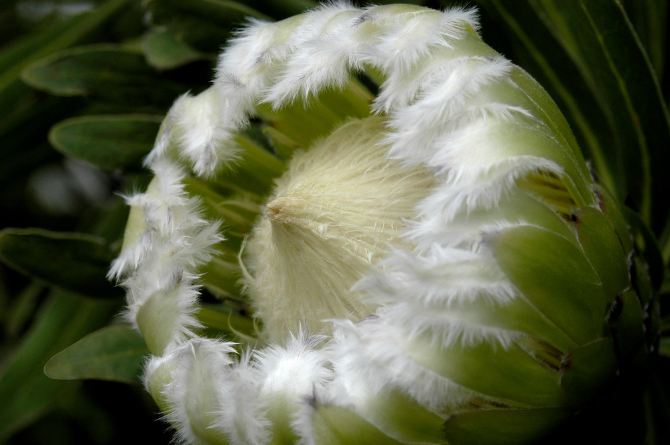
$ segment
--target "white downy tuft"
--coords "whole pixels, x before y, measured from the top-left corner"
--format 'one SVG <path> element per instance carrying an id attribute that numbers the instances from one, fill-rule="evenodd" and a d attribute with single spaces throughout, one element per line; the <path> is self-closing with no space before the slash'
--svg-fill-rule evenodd
<path id="1" fill-rule="evenodd" d="M 250 353 L 243 353 L 239 361 L 228 368 L 222 381 L 218 382 L 218 387 L 213 390 L 219 391 L 219 405 L 214 422 L 211 427 L 222 432 L 231 444 L 240 445 L 259 445 L 268 443 L 271 438 L 271 423 L 267 416 L 268 405 L 260 398 L 259 383 L 250 360 Z"/>
<path id="2" fill-rule="evenodd" d="M 191 96 L 189 92 L 179 97 L 172 106 L 167 115 L 161 128 L 153 149 L 145 160 L 145 164 L 151 167 L 162 160 L 170 157 L 183 159 L 191 165 L 194 172 L 201 176 L 210 177 L 214 175 L 222 165 L 229 165 L 238 160 L 239 149 L 233 139 L 238 128 L 229 128 L 222 119 L 222 108 L 218 91 L 212 87 L 195 96 Z M 175 154 L 174 147 L 178 147 L 179 151 Z"/>
<path id="3" fill-rule="evenodd" d="M 502 200 L 516 190 L 518 180 L 531 173 L 542 171 L 552 171 L 562 175 L 562 169 L 554 162 L 543 158 L 530 156 L 509 158 L 496 164 L 487 164 L 471 167 L 462 167 L 456 163 L 454 169 L 450 171 L 445 181 L 437 188 L 436 192 L 418 204 L 419 219 L 439 218 L 441 224 L 448 224 L 461 212 L 471 212 L 477 209 L 493 210 L 497 208 Z"/>
<path id="4" fill-rule="evenodd" d="M 482 206 L 471 208 L 465 205 L 456 206 L 453 202 L 434 195 L 423 201 L 417 209 L 419 217 L 410 223 L 408 230 L 404 234 L 415 246 L 415 252 L 423 254 L 432 250 L 436 244 L 443 247 L 449 247 L 477 252 L 482 242 L 482 227 L 491 227 L 503 224 L 521 224 L 539 218 L 538 224 L 546 224 L 544 217 L 549 216 L 559 227 L 556 231 L 565 226 L 564 222 L 549 208 L 538 199 L 519 190 L 514 190 L 502 195 L 494 208 L 489 208 Z"/>
<path id="5" fill-rule="evenodd" d="M 230 164 L 238 159 L 239 149 L 233 140 L 235 134 L 224 126 L 221 121 L 221 105 L 218 93 L 213 87 L 184 102 L 180 108 L 172 132 L 179 138 L 178 143 L 181 149 L 181 155 L 191 162 L 194 172 L 201 176 L 213 176 L 221 165 Z"/>
<path id="6" fill-rule="evenodd" d="M 345 2 L 335 2 L 315 9 L 309 13 L 276 23 L 253 20 L 247 28 L 231 41 L 220 57 L 214 87 L 196 98 L 183 97 L 176 101 L 150 159 L 158 158 L 165 150 L 169 136 L 182 124 L 194 122 L 194 132 L 181 140 L 185 152 L 193 163 L 196 174 L 213 175 L 221 161 L 228 162 L 234 155 L 233 135 L 246 125 L 258 102 L 267 102 L 278 108 L 299 99 L 305 99 L 327 87 L 344 87 L 351 69 L 361 69 L 366 63 L 380 69 L 390 76 L 400 73 L 415 73 L 412 67 L 422 58 L 430 57 L 431 52 L 438 47 L 450 48 L 450 42 L 463 38 L 469 31 L 478 29 L 475 10 L 453 9 L 444 13 L 405 5 L 357 9 Z M 215 113 L 206 117 L 193 110 L 194 105 Z M 218 96 L 218 104 L 212 99 Z"/>
<path id="7" fill-rule="evenodd" d="M 301 327 L 297 336 L 290 335 L 285 346 L 274 345 L 266 348 L 254 351 L 253 356 L 253 361 L 260 383 L 260 390 L 262 397 L 269 399 L 276 397 L 287 397 L 296 402 L 312 394 L 313 390 L 322 390 L 332 378 L 332 372 L 329 368 L 328 355 L 316 347 L 328 337 L 321 335 L 311 336 Z"/>
<path id="8" fill-rule="evenodd" d="M 381 264 L 380 271 L 374 272 L 358 282 L 353 290 L 358 291 L 375 291 L 380 306 L 404 302 L 417 302 L 428 308 L 440 308 L 447 309 L 452 306 L 474 302 L 503 305 L 510 302 L 515 296 L 517 292 L 492 257 L 482 253 L 448 247 L 443 247 L 433 243 L 431 250 L 424 255 L 401 249 L 393 250 Z"/>
<path id="9" fill-rule="evenodd" d="M 168 112 L 162 123 L 153 147 L 151 151 L 144 160 L 144 165 L 150 167 L 159 160 L 165 158 L 171 142 L 172 136 L 172 131 L 184 102 L 188 101 L 191 96 L 189 93 L 184 93 L 176 99 L 168 111 Z"/>
<path id="10" fill-rule="evenodd" d="M 356 39 L 348 35 L 351 29 L 350 24 L 360 12 L 344 2 L 327 7 L 318 8 L 299 25 L 295 29 L 292 36 L 296 45 L 289 59 L 285 61 L 276 79 L 264 95 L 263 101 L 271 104 L 276 108 L 299 99 L 306 99 L 315 94 L 326 86 L 332 86 L 338 88 L 344 87 L 349 78 L 349 71 L 353 61 L 350 55 L 353 45 L 357 44 Z"/>
<path id="11" fill-rule="evenodd" d="M 152 166 L 155 176 L 146 193 L 131 196 L 128 200 L 132 207 L 122 251 L 110 270 L 110 275 L 122 280 L 122 284 L 127 290 L 128 307 L 124 317 L 143 333 L 151 331 L 160 336 L 170 335 L 171 339 L 162 339 L 158 344 L 175 346 L 194 335 L 192 329 L 200 326 L 194 316 L 197 307 L 198 287 L 195 283 L 197 268 L 208 261 L 213 253 L 212 246 L 220 241 L 220 223 L 207 221 L 200 215 L 198 200 L 187 195 L 182 182 L 185 176 L 183 170 L 165 159 L 157 159 Z M 155 310 L 160 310 L 160 314 L 172 321 L 171 332 L 162 333 L 161 321 L 151 322 L 146 326 L 137 326 L 137 313 L 150 298 L 154 301 Z"/>
<path id="12" fill-rule="evenodd" d="M 393 324 L 383 313 L 355 324 L 347 320 L 334 321 L 335 327 L 331 346 L 335 376 L 331 389 L 331 396 L 336 404 L 343 406 L 351 405 L 360 410 L 360 414 L 367 417 L 363 408 L 366 404 L 366 398 L 372 397 L 385 387 L 394 388 L 407 395 L 436 414 L 445 417 L 475 397 L 484 397 L 475 392 L 463 387 L 425 367 L 416 361 L 408 354 L 411 341 L 402 327 Z M 439 347 L 434 353 L 439 354 Z"/>
<path id="13" fill-rule="evenodd" d="M 442 48 L 452 48 L 455 41 L 462 39 L 470 27 L 475 33 L 479 28 L 477 14 L 474 9 L 453 8 L 443 12 L 420 9 L 403 5 L 382 7 L 370 7 L 358 17 L 359 27 L 381 28 L 378 35 L 371 36 L 369 46 L 365 48 L 366 52 L 362 55 L 367 63 L 371 63 L 387 74 L 409 72 L 424 58 L 431 56 L 433 52 Z"/>
<path id="14" fill-rule="evenodd" d="M 229 355 L 235 351 L 232 347 L 232 343 L 224 343 L 207 339 L 196 339 L 185 343 L 171 352 L 168 358 L 175 362 L 176 368 L 172 374 L 172 381 L 165 386 L 164 395 L 172 410 L 166 414 L 168 421 L 177 427 L 179 442 L 190 444 L 202 443 L 223 434 L 212 427 L 217 416 L 216 413 L 221 410 L 221 404 L 228 373 L 233 361 Z"/>

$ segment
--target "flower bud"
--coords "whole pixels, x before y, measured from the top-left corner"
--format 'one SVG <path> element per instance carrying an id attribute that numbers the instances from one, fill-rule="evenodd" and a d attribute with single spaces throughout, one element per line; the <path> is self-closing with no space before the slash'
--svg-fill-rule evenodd
<path id="1" fill-rule="evenodd" d="M 179 97 L 170 111 L 147 162 L 156 175 L 147 192 L 132 197 L 126 244 L 111 273 L 124 277 L 129 299 L 128 317 L 145 337 L 152 355 L 146 370 L 145 384 L 185 441 L 192 443 L 296 443 L 312 444 L 415 443 L 486 444 L 527 443 L 550 431 L 607 389 L 643 345 L 644 273 L 631 277 L 632 244 L 627 225 L 613 200 L 593 179 L 565 119 L 547 93 L 528 75 L 481 41 L 474 11 L 459 9 L 442 12 L 406 5 L 357 8 L 337 2 L 278 23 L 252 22 L 221 55 L 214 86 L 199 95 Z M 238 361 L 231 343 L 202 338 L 196 318 L 198 284 L 218 296 L 248 303 L 260 327 Z M 349 72 L 374 69 L 384 78 L 374 102 Z M 266 123 L 273 155 L 243 131 L 255 115 Z M 306 109 L 291 102 L 306 99 Z M 343 92 L 319 92 L 335 86 Z"/>

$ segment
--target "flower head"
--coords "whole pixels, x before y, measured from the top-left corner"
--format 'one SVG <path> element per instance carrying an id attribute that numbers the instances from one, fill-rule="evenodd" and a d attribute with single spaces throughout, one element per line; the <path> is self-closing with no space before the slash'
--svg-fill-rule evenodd
<path id="1" fill-rule="evenodd" d="M 221 55 L 214 86 L 199 95 L 179 97 L 167 116 L 147 164 L 156 175 L 146 192 L 128 198 L 132 209 L 122 252 L 110 274 L 123 279 L 128 292 L 128 317 L 144 336 L 152 354 L 145 370 L 145 384 L 185 442 L 192 443 L 523 443 L 548 431 L 605 388 L 641 336 L 641 306 L 628 272 L 632 246 L 626 225 L 613 200 L 593 180 L 565 119 L 545 92 L 530 76 L 480 41 L 475 12 L 458 8 L 444 12 L 404 5 L 359 9 L 338 2 L 277 23 L 252 22 Z M 255 347 L 236 358 L 234 344 L 199 336 L 197 314 L 198 282 L 225 295 L 238 272 L 261 328 Z M 344 89 L 343 99 L 324 100 L 317 112 L 303 111 L 305 122 L 282 123 L 277 110 L 330 88 Z M 285 164 L 240 133 L 257 113 L 278 124 L 268 129 L 278 155 L 291 159 Z M 384 80 L 368 112 L 366 94 L 350 77 L 351 70 L 377 70 Z"/>

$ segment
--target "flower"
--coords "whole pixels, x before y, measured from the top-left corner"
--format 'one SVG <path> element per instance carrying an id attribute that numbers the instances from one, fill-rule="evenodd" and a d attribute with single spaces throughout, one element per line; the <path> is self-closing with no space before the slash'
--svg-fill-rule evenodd
<path id="1" fill-rule="evenodd" d="M 199 95 L 179 97 L 167 115 L 147 164 L 156 175 L 146 191 L 127 198 L 132 208 L 121 253 L 109 275 L 122 279 L 128 293 L 127 317 L 142 333 L 152 355 L 145 368 L 145 385 L 185 443 L 525 443 L 546 433 L 606 388 L 642 339 L 641 272 L 631 279 L 633 245 L 625 222 L 610 194 L 594 182 L 570 129 L 555 104 L 534 80 L 481 41 L 474 10 L 454 9 L 444 12 L 404 5 L 358 9 L 344 3 L 335 3 L 277 23 L 253 21 L 222 54 L 213 86 Z M 236 357 L 235 343 L 200 336 L 197 316 L 198 281 L 225 294 L 233 270 L 238 271 L 262 328 L 255 346 Z M 318 117 L 331 134 L 323 139 L 310 122 L 283 123 L 280 108 L 330 87 L 346 90 L 344 103 L 329 98 L 316 112 L 302 111 L 303 119 Z M 278 124 L 268 130 L 280 155 L 303 146 L 286 165 L 240 134 L 257 112 Z M 384 80 L 369 112 L 344 120 L 366 106 L 366 95 L 349 77 L 350 70 L 377 70 Z M 245 232 L 258 217 L 251 239 L 243 241 Z"/>

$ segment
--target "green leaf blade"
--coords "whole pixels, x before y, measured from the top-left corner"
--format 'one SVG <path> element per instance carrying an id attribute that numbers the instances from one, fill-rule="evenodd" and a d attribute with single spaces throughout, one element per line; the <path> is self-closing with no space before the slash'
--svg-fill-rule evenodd
<path id="1" fill-rule="evenodd" d="M 135 106 L 154 106 L 165 107 L 172 103 L 175 97 L 189 88 L 160 75 L 148 65 L 142 53 L 126 49 L 118 45 L 99 44 L 63 50 L 37 61 L 25 68 L 22 74 L 23 81 L 34 88 L 59 96 L 85 96 L 105 102 Z"/>
<path id="2" fill-rule="evenodd" d="M 179 41 L 175 35 L 166 30 L 161 30 L 155 29 L 148 32 L 144 37 L 142 43 L 142 49 L 144 53 L 148 64 L 153 67 L 160 70 L 167 70 L 179 67 L 198 60 L 206 59 L 207 56 L 191 48 L 183 42 Z"/>
<path id="3" fill-rule="evenodd" d="M 27 275 L 54 286 L 74 292 L 80 295 L 102 298 L 111 298 L 122 297 L 124 293 L 121 288 L 115 286 L 106 279 L 106 274 L 113 255 L 99 238 L 77 233 L 59 233 L 36 229 L 5 229 L 0 234 L 0 259 L 15 269 Z"/>
<path id="4" fill-rule="evenodd" d="M 49 140 L 54 147 L 62 153 L 90 163 L 104 170 L 110 170 L 120 169 L 137 171 L 141 169 L 142 160 L 150 151 L 163 118 L 163 116 L 136 114 L 129 115 L 113 115 L 85 116 L 68 119 L 57 124 L 52 128 L 49 134 Z"/>
<path id="5" fill-rule="evenodd" d="M 138 383 L 143 360 L 148 351 L 143 339 L 138 333 L 129 326 L 124 324 L 105 327 L 88 335 L 52 357 L 44 367 L 44 372 L 49 378 L 61 380 L 94 379 L 131 383 Z"/>
<path id="6" fill-rule="evenodd" d="M 546 16 L 546 22 L 575 62 L 606 115 L 616 142 L 620 149 L 620 162 L 624 165 L 629 193 L 636 203 L 645 221 L 657 230 L 661 229 L 670 208 L 663 198 L 666 166 L 670 163 L 670 121 L 653 68 L 621 5 L 617 2 L 609 0 L 587 1 L 580 0 L 567 2 L 543 1 L 537 3 L 538 15 Z"/>
<path id="7" fill-rule="evenodd" d="M 58 26 L 42 34 L 30 37 L 12 50 L 3 52 L 0 56 L 0 71 L 2 75 L 0 79 L 0 91 L 18 79 L 21 72 L 27 65 L 50 54 L 86 40 L 95 34 L 100 28 L 104 24 L 114 17 L 130 0 L 113 0 L 91 13 L 85 13 L 75 16 Z"/>
<path id="8" fill-rule="evenodd" d="M 50 298 L 44 306 L 23 342 L 6 363 L 6 367 L 0 371 L 0 443 L 17 431 L 33 422 L 52 408 L 58 399 L 76 388 L 76 382 L 65 382 L 48 379 L 44 374 L 42 369 L 51 356 L 88 333 L 106 324 L 111 316 L 119 310 L 121 305 L 117 302 L 83 299 L 61 294 L 57 294 Z"/>
<path id="9" fill-rule="evenodd" d="M 153 25 L 163 27 L 176 36 L 187 45 L 203 53 L 217 54 L 221 47 L 239 26 L 250 18 L 272 21 L 272 18 L 241 2 L 218 0 L 191 0 L 187 2 L 176 0 L 155 0 L 148 3 L 147 7 L 151 15 Z"/>

